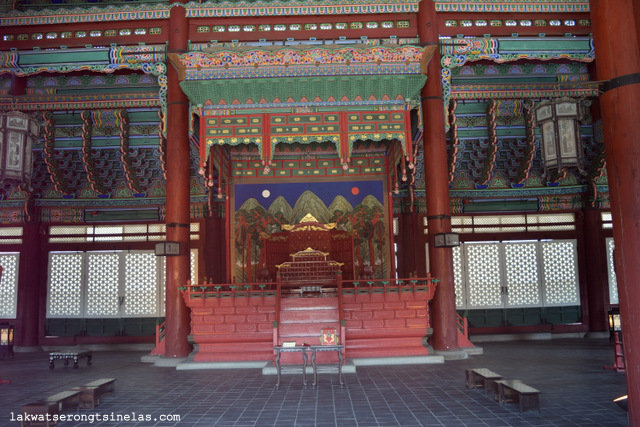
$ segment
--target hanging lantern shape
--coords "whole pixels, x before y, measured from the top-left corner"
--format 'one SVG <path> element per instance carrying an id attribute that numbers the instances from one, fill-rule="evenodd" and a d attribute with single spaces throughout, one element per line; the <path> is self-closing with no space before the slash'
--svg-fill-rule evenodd
<path id="1" fill-rule="evenodd" d="M 39 127 L 36 121 L 26 114 L 16 111 L 5 113 L 0 113 L 0 183 L 9 182 L 21 185 L 24 190 L 31 191 L 32 159 L 32 146 L 39 137 Z"/>
<path id="2" fill-rule="evenodd" d="M 573 167 L 577 168 L 581 175 L 585 175 L 582 143 L 579 126 L 579 108 L 578 101 L 566 97 L 550 101 L 545 101 L 539 104 L 535 110 L 536 121 L 540 130 L 542 138 L 541 144 L 545 179 L 549 179 L 554 172 L 559 173 L 564 169 Z"/>

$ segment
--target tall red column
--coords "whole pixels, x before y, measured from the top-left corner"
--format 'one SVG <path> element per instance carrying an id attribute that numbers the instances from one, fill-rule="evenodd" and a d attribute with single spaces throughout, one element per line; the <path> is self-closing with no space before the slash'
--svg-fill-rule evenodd
<path id="1" fill-rule="evenodd" d="M 590 5 L 598 78 L 607 82 L 600 97 L 608 176 L 614 232 L 616 272 L 619 296 L 627 380 L 629 420 L 631 426 L 640 425 L 640 340 L 635 338 L 640 332 L 640 312 L 637 308 L 640 304 L 640 220 L 640 126 L 637 114 L 640 109 L 640 47 L 637 16 L 639 4 L 634 0 L 591 0 Z"/>
<path id="2" fill-rule="evenodd" d="M 187 340 L 190 322 L 189 313 L 178 288 L 185 285 L 190 277 L 190 253 L 189 248 L 190 226 L 190 207 L 189 187 L 190 175 L 189 124 L 189 102 L 180 87 L 177 71 L 170 65 L 167 71 L 168 88 L 167 95 L 167 146 L 166 219 L 166 240 L 180 243 L 180 255 L 166 257 L 166 345 L 165 358 L 185 358 L 192 350 Z M 185 52 L 188 46 L 188 25 L 184 5 L 174 3 L 169 20 L 169 39 L 168 48 L 170 52 Z"/>
<path id="3" fill-rule="evenodd" d="M 588 303 L 588 323 L 590 332 L 601 332 L 608 331 L 607 311 L 608 293 L 608 281 L 606 260 L 607 258 L 605 242 L 602 231 L 601 210 L 590 205 L 589 201 L 587 201 L 587 206 L 583 211 L 584 260 L 585 260 L 587 295 Z"/>
<path id="4" fill-rule="evenodd" d="M 21 351 L 38 349 L 40 311 L 39 307 L 41 288 L 44 284 L 40 266 L 47 261 L 42 259 L 41 247 L 40 222 L 33 221 L 23 224 L 23 243 L 20 255 L 18 281 L 18 303 L 17 316 L 18 324 L 15 331 L 15 344 L 23 349 Z"/>
<path id="5" fill-rule="evenodd" d="M 437 49 L 427 69 L 428 80 L 422 91 L 422 101 L 424 132 L 424 147 L 427 218 L 428 229 L 430 236 L 440 233 L 451 231 L 451 220 L 448 167 L 443 96 L 441 76 L 440 53 Z M 439 280 L 432 305 L 433 335 L 433 347 L 437 350 L 454 350 L 458 349 L 454 282 L 453 273 L 452 250 L 448 248 L 434 248 L 432 236 L 429 240 L 429 251 L 430 273 Z M 439 37 L 434 0 L 424 0 L 420 3 L 418 17 L 418 32 L 421 43 L 439 44 Z"/>

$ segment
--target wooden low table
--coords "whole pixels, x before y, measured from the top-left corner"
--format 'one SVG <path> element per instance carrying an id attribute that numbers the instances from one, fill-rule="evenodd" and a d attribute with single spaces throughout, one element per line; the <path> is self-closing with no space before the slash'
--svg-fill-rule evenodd
<path id="1" fill-rule="evenodd" d="M 494 390 L 495 385 L 495 381 L 502 379 L 502 376 L 488 369 L 484 368 L 477 368 L 473 369 L 466 369 L 466 386 L 469 388 L 484 388 L 486 394 L 488 390 Z"/>
<path id="2" fill-rule="evenodd" d="M 291 347 L 275 346 L 274 351 L 276 352 L 275 363 L 277 371 L 277 380 L 276 389 L 279 389 L 280 384 L 282 369 L 280 362 L 281 354 L 285 352 L 299 352 L 302 354 L 303 364 L 301 371 L 302 371 L 303 381 L 303 385 L 306 389 L 307 384 L 306 373 L 306 369 L 308 360 L 307 351 L 310 347 L 306 346 L 297 346 Z M 286 372 L 299 372 L 301 367 L 297 366 L 288 366 L 284 368 Z"/>
<path id="3" fill-rule="evenodd" d="M 67 365 L 69 364 L 69 360 L 73 360 L 74 364 L 74 369 L 78 369 L 78 363 L 79 359 L 83 358 L 87 358 L 87 365 L 91 365 L 92 361 L 92 351 L 83 351 L 75 352 L 72 351 L 68 352 L 49 352 L 49 368 L 52 369 L 55 367 L 55 360 L 59 359 L 64 360 L 64 364 Z"/>
<path id="4" fill-rule="evenodd" d="M 527 409 L 535 409 L 539 410 L 539 395 L 540 391 L 523 383 L 522 381 L 516 380 L 495 380 L 496 387 L 493 398 L 500 403 L 508 403 L 515 402 L 519 403 L 519 408 L 521 412 Z"/>
<path id="5" fill-rule="evenodd" d="M 311 360 L 313 371 L 313 380 L 312 387 L 316 387 L 317 383 L 317 371 L 338 373 L 339 377 L 339 381 L 341 388 L 344 387 L 344 381 L 342 375 L 343 356 L 342 352 L 344 348 L 344 345 L 321 345 L 319 346 L 311 346 L 308 348 L 312 351 Z M 317 352 L 325 352 L 328 351 L 336 351 L 338 355 L 338 362 L 337 366 L 330 365 L 328 366 L 318 366 L 315 362 Z"/>

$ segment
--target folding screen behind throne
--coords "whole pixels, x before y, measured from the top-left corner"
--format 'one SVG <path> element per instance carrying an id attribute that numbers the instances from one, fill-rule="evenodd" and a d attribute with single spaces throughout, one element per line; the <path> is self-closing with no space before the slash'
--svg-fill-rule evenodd
<path id="1" fill-rule="evenodd" d="M 290 261 L 292 254 L 311 248 L 328 254 L 327 259 L 342 263 L 342 280 L 354 280 L 354 253 L 353 238 L 349 232 L 336 229 L 336 223 L 325 224 L 320 223 L 311 214 L 307 214 L 298 224 L 282 226 L 286 231 L 271 234 L 265 241 L 265 253 L 267 270 L 271 280 L 275 280 L 277 272 L 277 265 Z"/>

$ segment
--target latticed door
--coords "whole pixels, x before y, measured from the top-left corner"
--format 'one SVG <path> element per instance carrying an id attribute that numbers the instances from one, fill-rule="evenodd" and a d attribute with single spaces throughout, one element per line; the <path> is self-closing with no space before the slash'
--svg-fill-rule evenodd
<path id="1" fill-rule="evenodd" d="M 83 318 L 156 317 L 164 314 L 164 276 L 157 258 L 152 251 L 107 251 L 103 252 L 50 253 L 47 318 Z"/>
<path id="2" fill-rule="evenodd" d="M 521 243 L 503 243 L 504 255 L 505 273 L 504 278 L 506 299 L 505 304 L 507 308 L 540 306 L 541 300 L 541 296 L 540 279 L 538 257 L 538 246 L 537 242 L 525 242 Z"/>
<path id="3" fill-rule="evenodd" d="M 609 288 L 609 304 L 619 304 L 619 299 L 616 273 L 614 265 L 614 251 L 615 247 L 613 238 L 606 238 L 606 242 L 607 264 L 608 268 Z"/>
<path id="4" fill-rule="evenodd" d="M 498 308 L 504 306 L 504 285 L 502 279 L 502 271 L 500 250 L 500 246 L 492 243 L 486 244 L 473 244 L 465 245 L 467 274 L 466 281 L 467 308 Z"/>
<path id="5" fill-rule="evenodd" d="M 2 274 L 0 278 L 0 318 L 11 319 L 16 318 L 17 312 L 18 271 L 19 259 L 19 253 L 0 253 L 0 266 L 2 266 Z"/>
<path id="6" fill-rule="evenodd" d="M 559 240 L 555 241 L 499 242 L 465 243 L 453 251 L 454 276 L 457 309 L 481 309 L 567 306 L 580 304 L 577 271 L 577 256 L 575 240 Z"/>

